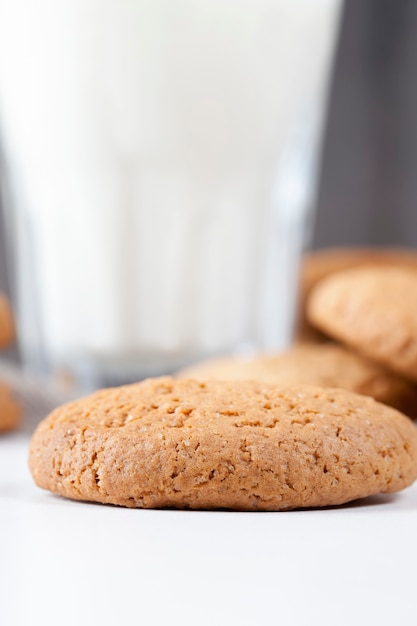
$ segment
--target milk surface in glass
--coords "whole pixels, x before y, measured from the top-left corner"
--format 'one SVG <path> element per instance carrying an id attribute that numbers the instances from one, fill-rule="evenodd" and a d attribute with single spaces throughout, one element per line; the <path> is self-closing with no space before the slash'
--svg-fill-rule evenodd
<path id="1" fill-rule="evenodd" d="M 23 355 L 32 368 L 67 369 L 95 385 L 163 372 L 202 357 L 243 349 L 276 349 L 288 343 L 293 317 L 297 264 L 304 234 L 305 218 L 310 208 L 329 73 L 341 9 L 338 0 L 36 0 L 0 0 L 0 125 L 3 156 L 2 178 L 6 218 L 14 234 L 17 308 Z"/>

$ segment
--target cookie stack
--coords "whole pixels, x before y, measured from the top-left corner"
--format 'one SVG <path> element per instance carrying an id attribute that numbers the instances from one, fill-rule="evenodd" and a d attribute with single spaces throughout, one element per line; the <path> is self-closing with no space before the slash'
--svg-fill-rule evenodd
<path id="1" fill-rule="evenodd" d="M 336 341 L 355 354 L 357 358 L 376 366 L 390 378 L 389 386 L 393 392 L 395 384 L 403 382 L 404 386 L 390 398 L 381 397 L 374 390 L 360 391 L 398 408 L 411 417 L 416 417 L 417 363 L 417 252 L 401 250 L 342 250 L 321 251 L 307 258 L 302 275 L 302 307 L 300 333 L 301 338 L 309 337 L 313 342 Z M 400 398 L 405 392 L 408 397 L 404 402 Z"/>
<path id="2" fill-rule="evenodd" d="M 17 426 L 20 420 L 21 409 L 18 403 L 13 397 L 11 389 L 4 383 L 0 381 L 0 432 L 11 430 Z M 11 344 L 15 337 L 15 331 L 12 312 L 8 299 L 4 295 L 0 293 L 0 349 L 5 348 Z"/>
<path id="3" fill-rule="evenodd" d="M 369 266 L 390 268 L 394 267 L 417 270 L 417 251 L 408 249 L 382 248 L 331 248 L 318 251 L 305 255 L 301 268 L 300 283 L 300 313 L 297 331 L 297 339 L 307 341 L 328 341 L 329 337 L 321 332 L 316 325 L 311 323 L 307 314 L 307 305 L 311 292 L 320 281 L 329 276 L 345 270 Z"/>
<path id="4" fill-rule="evenodd" d="M 252 379 L 281 386 L 307 384 L 325 387 L 339 387 L 372 397 L 399 410 L 413 418 L 417 416 L 417 253 L 399 250 L 348 250 L 342 249 L 314 253 L 307 257 L 302 270 L 301 291 L 301 312 L 296 344 L 289 351 L 279 354 L 261 355 L 249 358 L 225 358 L 201 363 L 181 372 L 180 376 L 196 377 L 200 379 Z"/>
<path id="5" fill-rule="evenodd" d="M 30 449 L 30 469 L 37 485 L 69 498 L 144 508 L 171 507 L 201 509 L 219 508 L 272 511 L 335 505 L 382 492 L 395 492 L 411 484 L 417 477 L 417 429 L 408 416 L 417 416 L 417 271 L 381 261 L 370 267 L 362 264 L 365 257 L 350 264 L 358 267 L 325 277 L 325 262 L 314 285 L 310 284 L 304 298 L 308 318 L 303 323 L 317 343 L 299 344 L 284 354 L 262 355 L 249 359 L 229 358 L 198 364 L 173 378 L 164 377 L 101 392 L 56 410 L 35 430 Z M 322 343 L 325 334 L 341 343 Z"/>

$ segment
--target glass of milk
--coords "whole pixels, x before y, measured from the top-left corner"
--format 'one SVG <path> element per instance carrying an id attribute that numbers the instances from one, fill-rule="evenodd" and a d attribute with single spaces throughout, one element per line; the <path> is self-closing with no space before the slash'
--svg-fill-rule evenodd
<path id="1" fill-rule="evenodd" d="M 87 387 L 117 383 L 172 371 L 200 358 L 249 350 L 277 350 L 290 342 L 295 307 L 298 261 L 311 214 L 327 91 L 340 16 L 341 0 L 36 0 L 0 0 L 0 95 L 1 189 L 8 228 L 14 277 L 16 307 L 23 360 L 31 371 L 70 378 Z"/>

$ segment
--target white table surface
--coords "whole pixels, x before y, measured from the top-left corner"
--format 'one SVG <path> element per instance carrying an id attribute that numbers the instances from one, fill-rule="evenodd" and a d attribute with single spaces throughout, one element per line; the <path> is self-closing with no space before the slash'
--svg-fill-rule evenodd
<path id="1" fill-rule="evenodd" d="M 231 625 L 286 624 L 354 625 L 417 624 L 417 540 L 417 484 L 398 495 L 373 497 L 358 504 L 333 509 L 276 513 L 250 513 L 135 510 L 69 501 L 40 490 L 32 482 L 26 463 L 29 434 L 0 436 L 0 626 L 103 624 L 226 624 Z"/>

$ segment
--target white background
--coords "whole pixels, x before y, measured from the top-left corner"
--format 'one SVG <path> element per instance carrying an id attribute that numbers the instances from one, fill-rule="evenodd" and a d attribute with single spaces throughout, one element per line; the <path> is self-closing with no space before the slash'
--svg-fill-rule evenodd
<path id="1" fill-rule="evenodd" d="M 40 490 L 32 482 L 27 466 L 28 434 L 22 433 L 0 437 L 0 622 L 2 626 L 97 624 L 187 624 L 246 625 L 271 624 L 364 625 L 417 624 L 416 576 L 417 550 L 417 485 L 397 495 L 378 496 L 340 508 L 279 513 L 250 513 L 135 510 L 69 501 Z"/>

